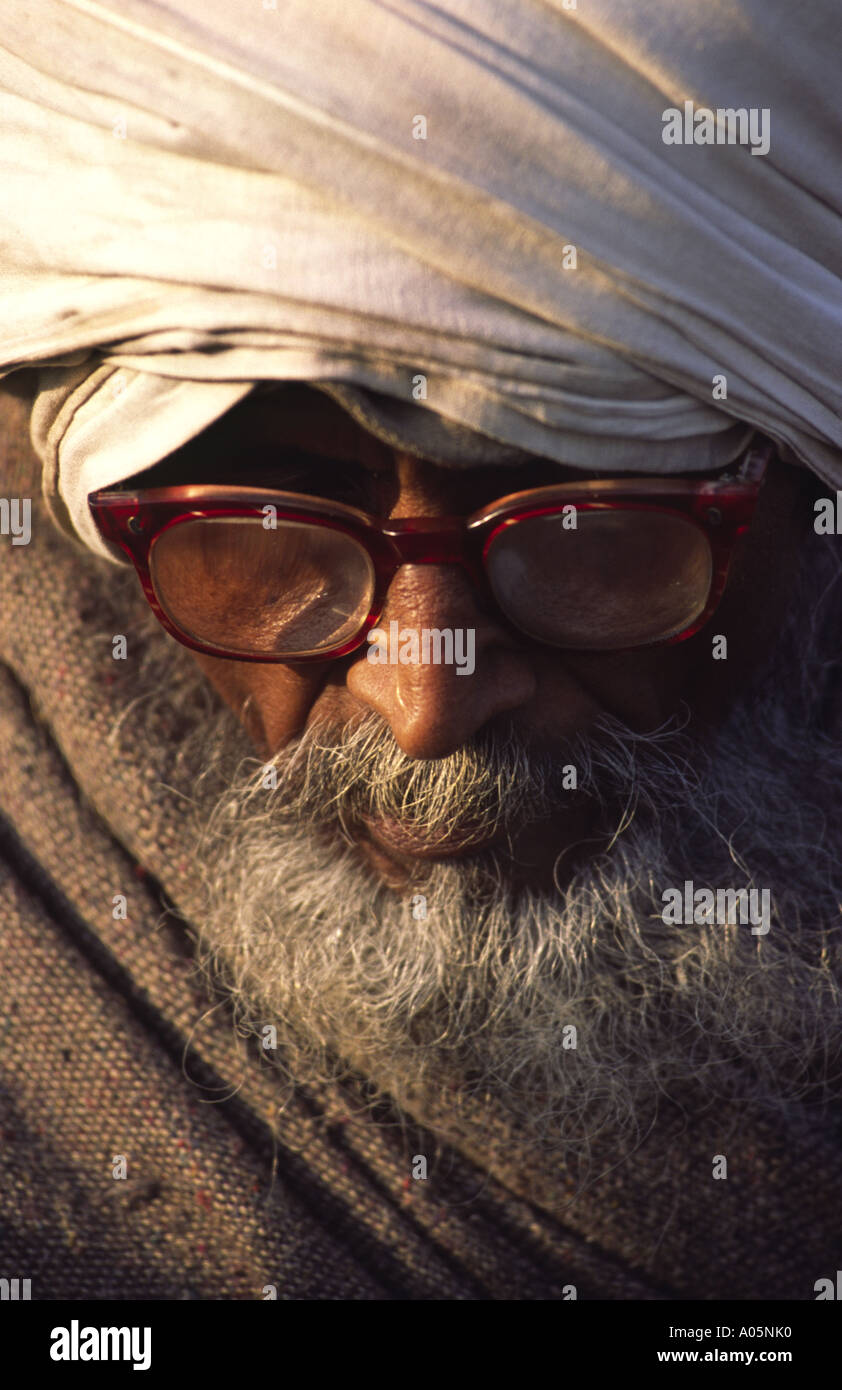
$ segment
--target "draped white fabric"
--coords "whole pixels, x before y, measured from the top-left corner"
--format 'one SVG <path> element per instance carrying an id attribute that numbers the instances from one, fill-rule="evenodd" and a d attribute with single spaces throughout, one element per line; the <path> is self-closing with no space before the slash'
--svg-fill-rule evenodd
<path id="1" fill-rule="evenodd" d="M 832 485 L 842 487 L 842 127 L 838 98 L 842 41 L 837 0 L 705 0 L 579 0 L 575 10 L 556 0 L 170 0 L 166 5 L 137 0 L 0 0 L 0 375 L 23 365 L 48 364 L 33 416 L 33 439 L 45 463 L 45 486 L 60 520 L 101 551 L 87 512 L 86 494 L 163 457 L 266 378 L 348 383 L 440 415 L 500 442 L 584 468 L 664 472 L 715 467 L 734 452 L 734 420 L 760 427 Z M 769 153 L 753 154 L 750 144 L 665 144 L 663 113 L 689 103 L 769 111 Z"/>

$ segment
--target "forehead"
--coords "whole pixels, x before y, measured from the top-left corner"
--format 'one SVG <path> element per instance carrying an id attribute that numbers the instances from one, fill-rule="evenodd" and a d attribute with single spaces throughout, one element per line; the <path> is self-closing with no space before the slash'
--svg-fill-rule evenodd
<path id="1" fill-rule="evenodd" d="M 280 388 L 256 391 L 190 441 L 135 478 L 144 486 L 184 483 L 230 483 L 270 486 L 294 468 L 300 477 L 302 466 L 314 474 L 332 472 L 387 475 L 395 471 L 396 451 L 371 433 L 329 396 L 306 384 L 285 384 Z M 518 465 L 455 467 L 418 459 L 417 464 L 442 485 L 458 492 L 496 485 L 518 488 L 596 476 L 526 452 Z"/>
<path id="2" fill-rule="evenodd" d="M 388 469 L 392 462 L 392 449 L 362 426 L 332 398 L 305 383 L 287 383 L 275 388 L 260 389 L 220 421 L 224 434 L 233 429 L 242 442 L 272 449 L 273 445 L 285 450 L 299 449 L 334 460 L 342 460 L 377 471 Z"/>

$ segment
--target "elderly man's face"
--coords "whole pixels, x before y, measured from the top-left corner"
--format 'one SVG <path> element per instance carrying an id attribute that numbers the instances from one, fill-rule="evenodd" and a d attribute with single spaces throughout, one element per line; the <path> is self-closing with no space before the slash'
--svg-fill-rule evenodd
<path id="1" fill-rule="evenodd" d="M 335 734 L 373 711 L 386 720 L 400 749 L 411 759 L 435 761 L 455 752 L 484 729 L 512 729 L 532 752 L 561 756 L 565 744 L 607 713 L 640 732 L 656 729 L 685 700 L 699 722 L 716 720 L 774 638 L 797 553 L 800 476 L 779 463 L 770 470 L 750 532 L 738 545 L 726 595 L 712 622 L 685 643 L 626 652 L 562 652 L 517 635 L 479 595 L 462 569 L 449 565 L 403 566 L 390 586 L 380 627 L 475 629 L 475 671 L 461 678 L 455 665 L 424 663 L 371 663 L 365 646 L 345 658 L 316 664 L 288 663 L 265 665 L 195 656 L 215 687 L 242 719 L 263 757 L 272 757 L 318 720 Z M 181 453 L 224 475 L 229 446 L 247 441 L 265 446 L 266 469 L 236 481 L 351 498 L 371 513 L 393 518 L 467 513 L 509 492 L 584 476 L 534 458 L 518 468 L 449 469 L 388 449 L 321 393 L 300 388 L 279 402 L 259 396 L 236 410 Z M 470 829 L 470 807 L 466 807 L 464 824 L 430 846 L 420 828 L 372 818 L 353 829 L 361 850 L 389 883 L 399 885 L 422 859 L 456 856 L 483 848 Z M 505 857 L 514 878 L 539 886 L 550 882 L 557 853 L 588 835 L 590 812 L 582 801 L 528 826 L 509 828 Z M 289 476 L 286 451 L 305 451 L 316 459 L 306 472 Z M 713 659 L 713 636 L 727 636 L 727 660 Z"/>

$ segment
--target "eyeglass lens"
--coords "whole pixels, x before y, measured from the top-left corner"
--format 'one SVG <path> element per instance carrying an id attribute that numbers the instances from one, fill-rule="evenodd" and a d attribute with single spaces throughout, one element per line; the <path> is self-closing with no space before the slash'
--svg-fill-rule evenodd
<path id="1" fill-rule="evenodd" d="M 706 606 L 714 568 L 709 544 L 702 529 L 678 515 L 632 509 L 578 510 L 576 530 L 566 530 L 559 516 L 528 518 L 499 532 L 488 552 L 486 566 L 493 593 L 510 620 L 534 639 L 553 645 L 581 649 L 609 650 L 671 638 L 691 625 Z"/>
<path id="2" fill-rule="evenodd" d="M 486 569 L 494 597 L 509 620 L 533 639 L 559 647 L 607 650 L 662 640 L 683 631 L 704 611 L 712 581 L 712 557 L 706 536 L 695 524 L 675 514 L 630 509 L 578 510 L 575 529 L 568 529 L 560 515 L 527 518 L 502 527 L 487 550 Z M 265 527 L 261 517 L 211 518 L 190 519 L 167 528 L 155 539 L 150 556 L 150 576 L 159 602 L 179 631 L 197 641 L 235 654 L 314 655 L 353 640 L 371 610 L 375 585 L 374 567 L 364 547 L 351 536 L 323 526 L 278 519 L 273 529 Z"/>

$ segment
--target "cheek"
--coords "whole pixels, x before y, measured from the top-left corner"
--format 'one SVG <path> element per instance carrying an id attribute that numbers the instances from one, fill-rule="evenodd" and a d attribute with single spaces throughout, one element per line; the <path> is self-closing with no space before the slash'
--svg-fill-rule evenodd
<path id="1" fill-rule="evenodd" d="M 564 666 L 590 698 L 598 712 L 610 714 L 639 732 L 649 732 L 659 727 L 684 699 L 690 698 L 688 691 L 695 683 L 708 648 L 700 649 L 698 637 L 671 647 L 652 648 L 628 653 L 567 653 Z"/>
<path id="2" fill-rule="evenodd" d="M 239 719 L 261 756 L 268 758 L 303 730 L 324 682 L 326 668 L 320 664 L 295 668 L 281 664 L 265 664 L 222 660 L 197 653 L 192 654 L 217 692 Z"/>

